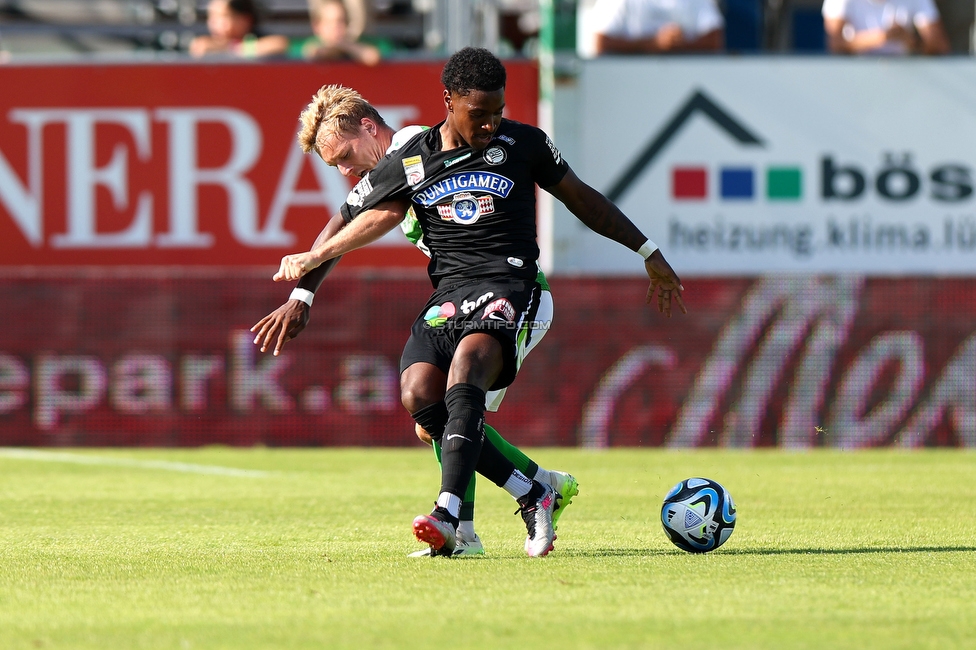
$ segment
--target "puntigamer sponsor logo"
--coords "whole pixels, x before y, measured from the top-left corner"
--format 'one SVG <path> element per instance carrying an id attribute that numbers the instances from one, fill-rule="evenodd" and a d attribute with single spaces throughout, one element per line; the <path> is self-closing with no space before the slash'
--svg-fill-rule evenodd
<path id="1" fill-rule="evenodd" d="M 414 202 L 427 207 L 439 203 L 446 197 L 462 192 L 486 192 L 502 198 L 506 198 L 515 184 L 509 179 L 496 173 L 477 171 L 472 171 L 453 174 L 441 181 L 434 183 L 424 190 L 415 194 L 412 198 Z"/>
<path id="2" fill-rule="evenodd" d="M 700 113 L 744 151 L 743 161 L 675 163 L 665 168 L 668 246 L 689 253 L 713 253 L 749 254 L 784 251 L 796 258 L 810 258 L 818 254 L 907 253 L 976 252 L 976 216 L 972 213 L 975 163 L 952 159 L 921 162 L 918 152 L 879 150 L 873 160 L 865 159 L 862 147 L 852 147 L 853 151 L 827 150 L 811 159 L 788 162 L 791 152 L 778 150 L 748 124 L 699 91 L 680 108 L 673 119 L 658 130 L 606 192 L 612 200 L 622 201 L 686 122 Z M 756 147 L 768 152 L 769 164 L 756 160 Z"/>

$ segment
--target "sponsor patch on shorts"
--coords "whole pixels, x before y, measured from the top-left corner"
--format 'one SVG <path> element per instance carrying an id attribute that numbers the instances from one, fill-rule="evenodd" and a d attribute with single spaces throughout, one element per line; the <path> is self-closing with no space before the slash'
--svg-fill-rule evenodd
<path id="1" fill-rule="evenodd" d="M 489 319 L 496 320 L 502 320 L 506 322 L 514 322 L 515 318 L 515 309 L 509 300 L 505 298 L 500 298 L 493 301 L 486 306 L 481 320 Z"/>

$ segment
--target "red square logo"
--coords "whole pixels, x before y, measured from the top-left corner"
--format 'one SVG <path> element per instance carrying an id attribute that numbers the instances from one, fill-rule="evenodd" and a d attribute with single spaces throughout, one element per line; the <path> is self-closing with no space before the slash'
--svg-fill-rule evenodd
<path id="1" fill-rule="evenodd" d="M 686 167 L 682 168 L 676 167 L 672 169 L 672 196 L 676 199 L 697 199 L 699 200 L 707 198 L 707 169 L 700 167 Z"/>

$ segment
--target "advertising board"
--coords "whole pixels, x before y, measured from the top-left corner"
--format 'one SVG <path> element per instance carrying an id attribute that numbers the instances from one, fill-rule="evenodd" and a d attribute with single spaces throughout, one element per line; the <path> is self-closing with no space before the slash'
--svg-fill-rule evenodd
<path id="1" fill-rule="evenodd" d="M 639 279 L 552 278 L 556 317 L 545 338 L 528 357 L 498 412 L 486 419 L 512 441 L 524 445 L 751 447 L 976 446 L 976 281 L 968 279 L 830 277 L 790 275 L 759 278 L 689 279 L 685 284 L 690 313 L 667 319 L 643 302 L 647 282 Z M 398 363 L 409 329 L 431 290 L 422 271 L 337 270 L 318 293 L 307 329 L 277 357 L 257 351 L 248 327 L 283 301 L 283 289 L 262 272 L 216 269 L 208 276 L 103 268 L 70 276 L 0 274 L 0 311 L 6 315 L 6 334 L 0 345 L 0 445 L 192 445 L 212 443 L 243 445 L 416 445 L 412 421 L 399 402 Z"/>
<path id="2" fill-rule="evenodd" d="M 282 255 L 307 249 L 329 217 L 336 212 L 350 190 L 350 182 L 315 156 L 303 154 L 296 142 L 299 115 L 322 84 L 340 84 L 353 87 L 374 104 L 392 127 L 439 123 L 445 115 L 440 77 L 443 61 L 392 62 L 372 68 L 349 63 L 318 65 L 303 63 L 234 64 L 0 65 L 0 254 L 0 265 L 192 265 L 209 266 L 276 265 Z M 508 61 L 507 117 L 535 123 L 538 95 L 537 70 L 531 61 Z M 423 266 L 396 231 L 369 249 L 349 255 L 344 265 Z"/>
<path id="3" fill-rule="evenodd" d="M 852 272 L 873 275 L 971 275 L 976 269 L 976 125 L 971 116 L 976 99 L 976 63 L 966 59 L 749 58 L 677 57 L 635 59 L 612 57 L 581 62 L 574 111 L 581 136 L 570 162 L 583 179 L 606 194 L 659 245 L 682 276 L 781 272 L 824 273 Z M 638 275 L 640 266 L 613 252 L 614 244 L 573 225 L 571 216 L 558 213 L 553 225 L 554 271 Z"/>

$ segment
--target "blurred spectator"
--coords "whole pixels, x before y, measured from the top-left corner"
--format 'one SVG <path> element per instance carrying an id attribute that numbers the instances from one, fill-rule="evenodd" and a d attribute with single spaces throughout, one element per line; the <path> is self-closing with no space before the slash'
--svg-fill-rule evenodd
<path id="1" fill-rule="evenodd" d="M 969 54 L 973 51 L 972 44 L 972 37 L 974 21 L 976 14 L 976 3 L 972 0 L 935 0 L 937 8 L 940 14 L 943 27 L 947 35 L 951 54 Z"/>
<path id="2" fill-rule="evenodd" d="M 518 52 L 530 57 L 536 57 L 537 42 L 541 24 L 541 14 L 539 6 L 539 0 L 499 0 L 498 4 L 499 16 L 499 34 L 501 41 L 501 48 L 506 48 L 512 53 Z"/>
<path id="3" fill-rule="evenodd" d="M 712 52 L 722 50 L 724 42 L 724 19 L 713 0 L 597 0 L 587 15 L 595 35 L 595 54 L 640 54 L 694 52 Z"/>
<path id="4" fill-rule="evenodd" d="M 915 53 L 930 54 L 946 54 L 949 50 L 949 43 L 937 9 L 932 0 L 824 0 L 822 11 L 829 49 L 832 53 L 903 55 Z"/>
<path id="5" fill-rule="evenodd" d="M 379 63 L 383 55 L 380 47 L 366 41 L 350 30 L 349 12 L 343 0 L 309 0 L 309 11 L 313 36 L 292 45 L 289 52 L 292 57 L 315 61 L 330 60 L 338 60 L 353 61 L 372 66 Z M 388 53 L 389 47 L 386 43 L 380 43 Z"/>
<path id="6" fill-rule="evenodd" d="M 217 54 L 227 54 L 250 58 L 273 56 L 287 52 L 289 43 L 286 37 L 278 35 L 260 36 L 256 33 L 259 17 L 258 8 L 255 0 L 211 0 L 207 7 L 207 35 L 198 36 L 191 41 L 189 48 L 190 54 L 195 57 Z"/>

